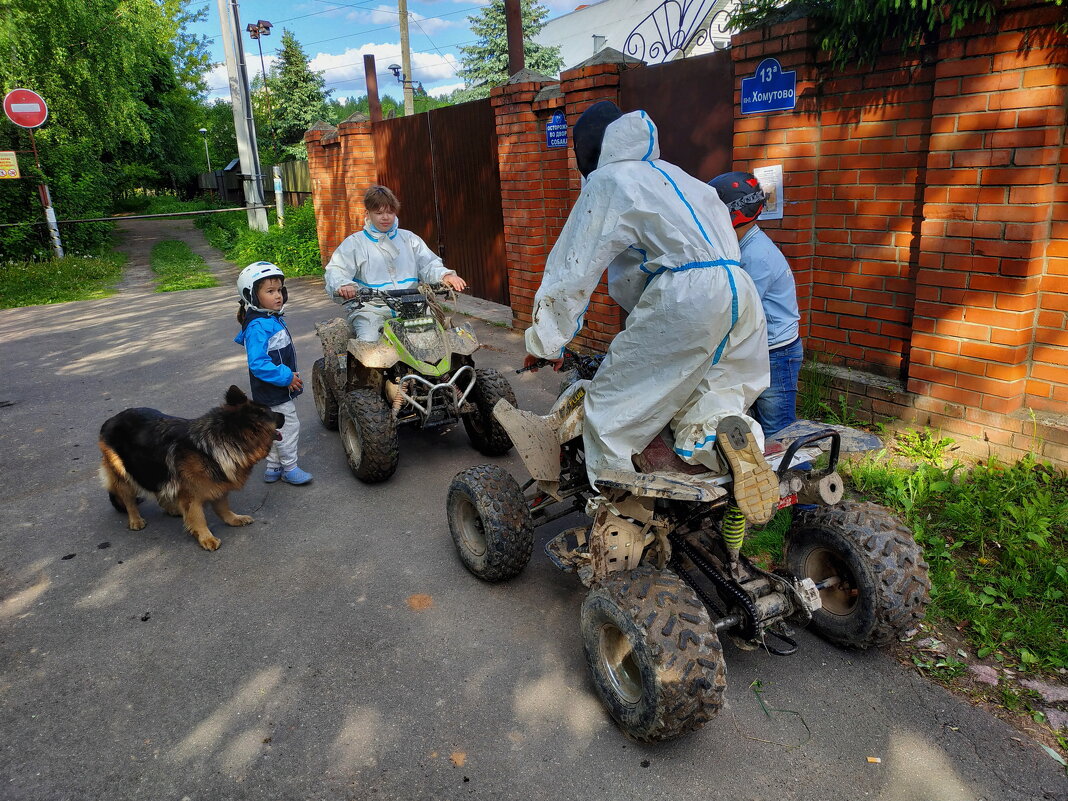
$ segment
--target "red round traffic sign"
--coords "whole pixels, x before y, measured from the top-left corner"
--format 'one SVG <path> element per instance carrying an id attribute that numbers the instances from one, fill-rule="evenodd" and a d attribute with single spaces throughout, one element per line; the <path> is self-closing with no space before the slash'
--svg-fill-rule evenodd
<path id="1" fill-rule="evenodd" d="M 5 97 L 3 103 L 3 108 L 6 115 L 12 122 L 21 127 L 28 128 L 37 128 L 46 121 L 48 114 L 48 109 L 42 97 L 35 92 L 22 88 L 17 88 L 10 91 Z"/>

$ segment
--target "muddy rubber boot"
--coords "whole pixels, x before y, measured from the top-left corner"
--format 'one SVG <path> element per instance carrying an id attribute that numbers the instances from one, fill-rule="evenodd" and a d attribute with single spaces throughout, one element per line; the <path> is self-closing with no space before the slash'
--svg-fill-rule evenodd
<path id="1" fill-rule="evenodd" d="M 763 525 L 775 515 L 780 497 L 778 477 L 766 461 L 748 424 L 742 417 L 732 415 L 722 418 L 717 427 L 717 446 L 730 466 L 733 477 L 733 490 L 735 502 L 750 523 Z"/>

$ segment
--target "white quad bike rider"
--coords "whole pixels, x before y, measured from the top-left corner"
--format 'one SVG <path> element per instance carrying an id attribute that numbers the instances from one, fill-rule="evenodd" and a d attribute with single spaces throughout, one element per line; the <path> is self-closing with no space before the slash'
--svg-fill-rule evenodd
<path id="1" fill-rule="evenodd" d="M 576 162 L 585 179 L 580 196 L 546 262 L 542 283 L 535 297 L 532 324 L 525 334 L 530 359 L 558 360 L 564 346 L 578 334 L 592 293 L 607 268 L 610 294 L 628 313 L 626 327 L 614 338 L 586 396 L 584 440 L 590 483 L 605 469 L 630 470 L 632 456 L 640 452 L 669 424 L 674 434 L 673 450 L 685 461 L 714 471 L 729 465 L 735 474 L 737 502 L 752 522 L 765 522 L 772 515 L 779 484 L 761 456 L 763 437 L 759 424 L 744 413 L 770 382 L 766 324 L 756 287 L 740 267 L 738 243 L 726 208 L 714 189 L 660 158 L 656 127 L 644 111 L 625 114 L 607 100 L 587 108 L 574 127 Z M 721 423 L 736 435 L 722 437 Z"/>

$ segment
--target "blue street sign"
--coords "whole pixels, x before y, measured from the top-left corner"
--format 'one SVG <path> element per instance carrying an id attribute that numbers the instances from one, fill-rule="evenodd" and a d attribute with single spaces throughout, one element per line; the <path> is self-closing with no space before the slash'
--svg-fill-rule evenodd
<path id="1" fill-rule="evenodd" d="M 796 71 L 784 72 L 776 58 L 767 58 L 760 62 L 754 76 L 742 79 L 741 98 L 741 114 L 750 114 L 774 111 L 791 110 L 796 106 Z"/>
<path id="2" fill-rule="evenodd" d="M 555 111 L 550 121 L 546 123 L 546 142 L 548 148 L 566 148 L 568 145 L 568 131 L 565 116 L 562 111 Z"/>

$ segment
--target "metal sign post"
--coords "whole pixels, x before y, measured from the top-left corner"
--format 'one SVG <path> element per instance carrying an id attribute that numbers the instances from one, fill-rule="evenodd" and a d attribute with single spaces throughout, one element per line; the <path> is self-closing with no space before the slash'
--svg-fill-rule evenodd
<path id="1" fill-rule="evenodd" d="M 277 215 L 277 223 L 279 227 L 284 227 L 284 213 L 283 190 L 281 170 L 280 166 L 274 165 L 272 168 L 275 199 Z"/>
<path id="2" fill-rule="evenodd" d="M 17 126 L 29 129 L 30 138 L 36 165 L 40 171 L 40 162 L 35 140 L 34 129 L 40 126 L 47 120 L 48 114 L 47 104 L 38 93 L 23 88 L 16 88 L 7 93 L 3 102 L 3 108 L 6 116 Z M 52 246 L 56 258 L 63 258 L 64 254 L 55 213 L 47 184 L 41 183 L 37 187 L 49 229 Z"/>

